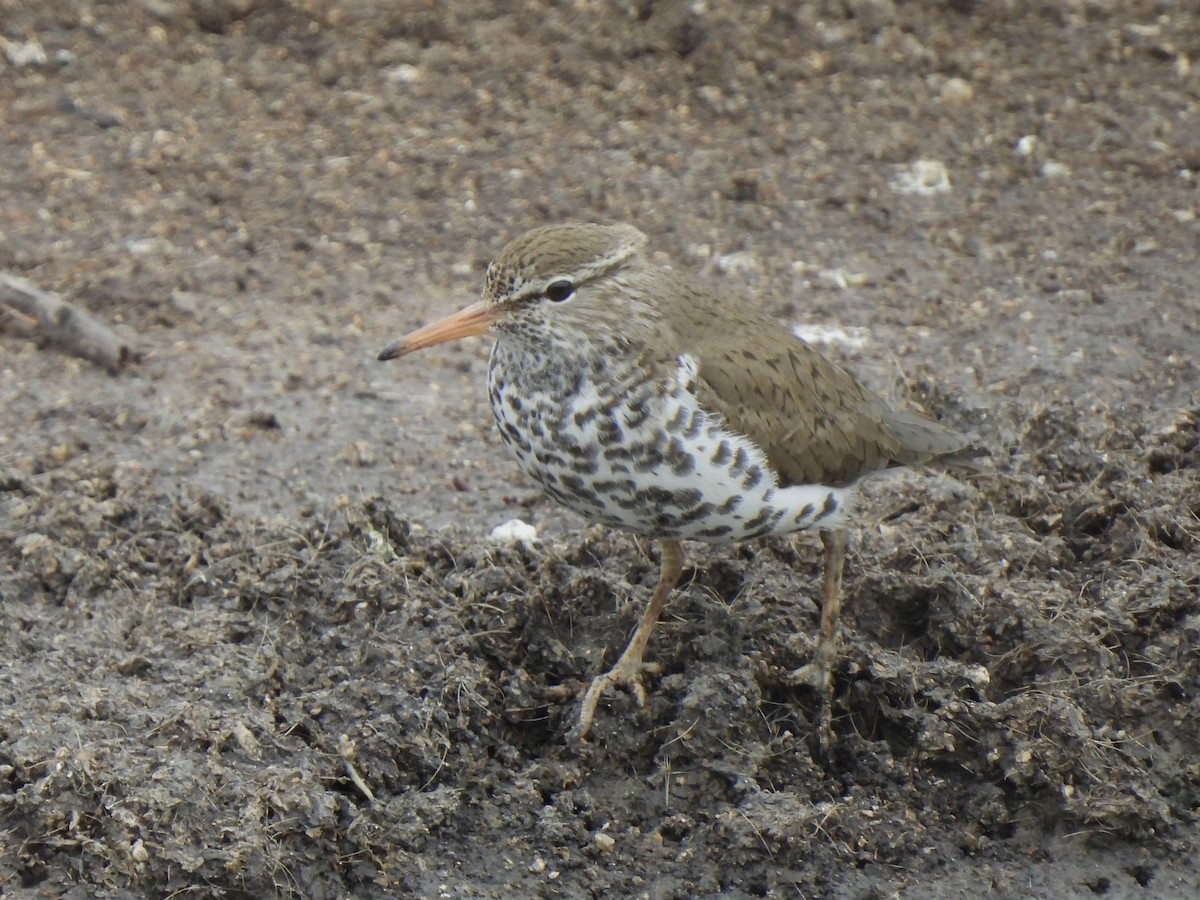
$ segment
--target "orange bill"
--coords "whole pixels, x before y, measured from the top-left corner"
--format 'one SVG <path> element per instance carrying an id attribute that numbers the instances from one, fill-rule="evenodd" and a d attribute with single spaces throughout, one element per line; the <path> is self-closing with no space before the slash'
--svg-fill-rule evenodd
<path id="1" fill-rule="evenodd" d="M 390 360 L 438 344 L 484 333 L 495 319 L 494 314 L 489 308 L 485 301 L 479 301 L 447 317 L 418 329 L 404 337 L 390 343 L 379 354 L 378 360 Z"/>

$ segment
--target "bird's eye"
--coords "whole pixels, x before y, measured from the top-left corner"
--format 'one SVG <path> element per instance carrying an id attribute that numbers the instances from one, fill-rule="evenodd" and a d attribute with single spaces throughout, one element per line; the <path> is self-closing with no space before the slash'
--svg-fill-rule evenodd
<path id="1" fill-rule="evenodd" d="M 559 303 L 564 301 L 571 297 L 575 290 L 575 286 L 571 281 L 563 279 L 552 282 L 546 287 L 544 293 L 546 298 L 550 301 L 555 303 Z"/>

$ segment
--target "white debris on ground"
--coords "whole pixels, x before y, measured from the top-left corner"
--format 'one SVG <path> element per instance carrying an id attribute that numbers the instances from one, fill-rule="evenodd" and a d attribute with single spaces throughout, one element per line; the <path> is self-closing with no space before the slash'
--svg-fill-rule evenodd
<path id="1" fill-rule="evenodd" d="M 495 543 L 500 543 L 510 545 L 518 543 L 531 543 L 538 540 L 538 533 L 535 527 L 519 519 L 513 519 L 494 527 L 489 536 L 489 540 Z"/>
<path id="2" fill-rule="evenodd" d="M 918 159 L 907 165 L 896 167 L 896 173 L 889 185 L 896 193 L 926 196 L 950 192 L 951 186 L 948 171 L 944 163 L 938 160 Z"/>
<path id="3" fill-rule="evenodd" d="M 852 272 L 843 267 L 819 269 L 812 278 L 813 287 L 841 290 L 864 287 L 870 279 L 866 273 Z"/>
<path id="4" fill-rule="evenodd" d="M 738 251 L 731 253 L 716 256 L 713 260 L 713 264 L 716 270 L 722 273 L 733 274 L 741 274 L 754 272 L 759 270 L 761 266 L 760 262 L 751 251 Z"/>
<path id="5" fill-rule="evenodd" d="M 838 345 L 855 349 L 864 347 L 868 342 L 868 329 L 860 327 L 845 327 L 812 323 L 804 323 L 793 326 L 793 333 L 809 344 Z"/>
<path id="6" fill-rule="evenodd" d="M 0 36 L 0 48 L 11 65 L 17 68 L 45 65 L 48 61 L 48 57 L 43 47 L 37 38 L 31 38 L 25 41 L 16 41 Z"/>

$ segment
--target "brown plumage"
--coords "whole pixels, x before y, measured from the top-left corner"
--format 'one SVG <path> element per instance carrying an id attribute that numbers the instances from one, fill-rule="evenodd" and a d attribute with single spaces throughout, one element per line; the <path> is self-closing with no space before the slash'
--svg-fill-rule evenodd
<path id="1" fill-rule="evenodd" d="M 846 485 L 890 466 L 924 464 L 942 456 L 954 456 L 970 446 L 965 437 L 916 413 L 894 409 L 769 316 L 725 302 L 708 287 L 688 284 L 686 312 L 668 307 L 665 318 L 673 322 L 684 345 L 693 348 L 700 361 L 699 402 L 723 414 L 732 426 L 762 448 L 784 483 Z"/>

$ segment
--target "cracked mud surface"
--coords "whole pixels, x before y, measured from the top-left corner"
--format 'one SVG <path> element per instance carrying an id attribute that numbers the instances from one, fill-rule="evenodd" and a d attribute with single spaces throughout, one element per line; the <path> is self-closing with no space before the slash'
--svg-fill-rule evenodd
<path id="1" fill-rule="evenodd" d="M 252 2 L 19 3 L 0 2 L 1 267 L 63 294 L 133 336 L 143 359 L 117 378 L 35 343 L 12 315 L 0 323 L 0 891 L 8 897 L 265 896 L 1195 897 L 1200 729 L 1200 303 L 1195 290 L 1200 132 L 1200 15 L 1169 2 L 489 3 Z M 826 346 L 878 391 L 980 435 L 994 450 L 991 468 L 970 479 L 915 472 L 871 483 L 852 541 L 832 759 L 813 752 L 815 697 L 782 677 L 808 660 L 817 623 L 819 544 L 813 537 L 688 549 L 684 578 L 648 651 L 658 666 L 646 712 L 620 692 L 603 701 L 588 745 L 567 744 L 578 689 L 619 654 L 657 573 L 632 541 L 559 511 L 519 474 L 494 433 L 483 387 L 486 347 L 473 341 L 384 366 L 374 356 L 388 340 L 475 297 L 488 256 L 525 227 L 574 219 L 634 222 L 668 261 L 797 326 L 836 326 L 861 341 Z M 948 191 L 907 194 L 903 176 L 921 159 L 944 165 Z M 534 546 L 490 544 L 491 528 L 519 516 L 540 529 Z"/>

